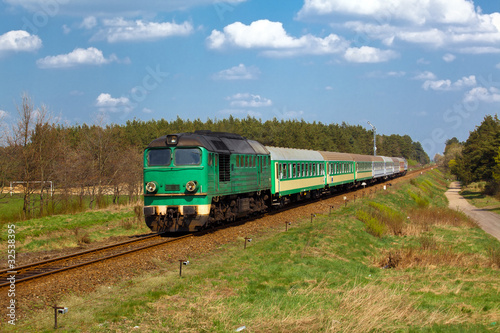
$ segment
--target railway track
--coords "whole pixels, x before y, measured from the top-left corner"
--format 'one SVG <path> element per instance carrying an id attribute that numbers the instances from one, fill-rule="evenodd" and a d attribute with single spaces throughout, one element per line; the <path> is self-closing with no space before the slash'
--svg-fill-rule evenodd
<path id="1" fill-rule="evenodd" d="M 85 251 L 80 252 L 65 256 L 37 262 L 9 269 L 0 270 L 0 288 L 8 287 L 11 283 L 8 277 L 15 276 L 15 284 L 17 284 L 45 276 L 52 275 L 65 271 L 125 255 L 164 244 L 176 242 L 198 235 L 209 232 L 213 232 L 219 229 L 242 224 L 254 219 L 264 217 L 261 215 L 247 218 L 216 228 L 174 238 L 166 238 L 156 234 L 144 236 L 140 238 Z M 289 205 L 286 210 L 309 204 L 319 200 L 311 200 Z M 427 169 L 411 171 L 406 176 L 400 177 L 403 179 L 417 172 L 427 171 Z M 275 215 L 284 210 L 274 212 L 269 212 L 263 215 Z M 347 192 L 340 192 L 332 196 L 337 196 Z M 331 196 L 318 199 L 320 200 L 330 198 Z M 348 192 L 356 192 L 357 190 Z"/>
<path id="2" fill-rule="evenodd" d="M 157 246 L 168 243 L 179 241 L 186 238 L 192 237 L 192 235 L 188 235 L 174 238 L 166 239 L 160 235 L 154 234 L 131 240 L 98 248 L 80 252 L 65 256 L 50 259 L 16 267 L 12 269 L 5 269 L 0 271 L 0 288 L 10 286 L 11 282 L 9 277 L 15 276 L 15 284 L 17 284 L 45 276 L 56 274 L 64 271 L 91 264 Z"/>

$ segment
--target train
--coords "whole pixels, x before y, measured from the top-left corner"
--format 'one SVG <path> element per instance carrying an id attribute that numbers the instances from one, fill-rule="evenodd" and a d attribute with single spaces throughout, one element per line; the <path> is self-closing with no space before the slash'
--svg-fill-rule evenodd
<path id="1" fill-rule="evenodd" d="M 407 161 L 401 157 L 388 157 L 265 146 L 257 141 L 248 139 L 237 134 L 204 130 L 195 132 L 164 135 L 152 141 L 144 151 L 144 216 L 147 226 L 155 233 L 184 233 L 194 232 L 233 221 L 244 216 L 260 214 L 273 209 L 279 209 L 291 203 L 334 193 L 387 180 L 406 174 L 408 166 Z"/>

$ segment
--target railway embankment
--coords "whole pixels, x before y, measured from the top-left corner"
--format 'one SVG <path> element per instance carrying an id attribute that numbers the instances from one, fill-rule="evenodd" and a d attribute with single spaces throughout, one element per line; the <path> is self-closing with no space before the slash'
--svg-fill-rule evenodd
<path id="1" fill-rule="evenodd" d="M 6 331 L 48 331 L 54 326 L 54 304 L 68 308 L 68 313 L 58 317 L 58 324 L 62 331 L 154 331 L 189 332 L 212 331 L 282 332 L 451 331 L 490 331 L 498 329 L 500 314 L 500 283 L 498 279 L 500 264 L 500 247 L 498 242 L 487 234 L 465 215 L 447 207 L 449 202 L 444 195 L 447 185 L 438 170 L 427 173 L 327 199 L 250 221 L 242 225 L 195 237 L 176 246 L 143 253 L 66 273 L 54 279 L 44 278 L 36 283 L 19 286 L 18 300 L 20 316 L 16 326 L 1 324 Z M 189 262 L 180 275 L 180 260 Z"/>

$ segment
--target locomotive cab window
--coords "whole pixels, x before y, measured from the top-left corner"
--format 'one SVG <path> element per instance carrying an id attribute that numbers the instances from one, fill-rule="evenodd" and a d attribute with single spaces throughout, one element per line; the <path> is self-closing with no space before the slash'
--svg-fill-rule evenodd
<path id="1" fill-rule="evenodd" d="M 200 165 L 201 163 L 201 153 L 200 149 L 196 148 L 181 149 L 177 148 L 174 153 L 175 155 L 174 159 L 175 161 L 175 165 L 179 166 L 192 165 Z"/>
<path id="2" fill-rule="evenodd" d="M 166 166 L 170 165 L 171 161 L 171 150 L 169 149 L 151 149 L 153 150 L 149 150 L 147 157 L 149 166 Z"/>

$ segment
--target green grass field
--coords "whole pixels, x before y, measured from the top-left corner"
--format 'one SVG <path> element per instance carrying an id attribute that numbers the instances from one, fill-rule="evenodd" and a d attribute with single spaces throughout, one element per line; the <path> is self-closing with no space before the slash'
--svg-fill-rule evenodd
<path id="1" fill-rule="evenodd" d="M 103 285 L 95 292 L 84 296 L 69 295 L 62 303 L 71 310 L 59 319 L 60 331 L 75 332 L 233 332 L 245 325 L 243 332 L 491 332 L 500 330 L 500 244 L 462 215 L 446 208 L 447 203 L 443 193 L 447 187 L 439 171 L 435 170 L 405 184 L 398 184 L 372 198 L 364 198 L 330 214 L 318 215 L 311 224 L 309 219 L 295 221 L 287 232 L 269 231 L 255 235 L 246 250 L 242 249 L 243 239 L 221 247 L 217 253 L 188 259 L 192 262 L 184 269 L 182 279 L 178 273 L 178 263 L 155 263 L 160 268 L 114 285 Z M 30 321 L 17 323 L 17 331 L 53 331 L 53 314 L 50 310 L 31 314 Z M 381 232 L 374 233 L 367 223 L 357 218 L 361 210 L 375 224 L 385 226 Z"/>
<path id="2" fill-rule="evenodd" d="M 35 252 L 41 251 L 60 250 L 66 248 L 72 248 L 87 244 L 104 240 L 111 237 L 132 235 L 144 233 L 150 233 L 143 220 L 135 215 L 133 206 L 114 206 L 110 208 L 72 214 L 66 214 L 40 218 L 16 222 L 16 249 L 17 253 Z M 7 239 L 8 235 L 7 230 L 9 223 L 5 223 L 0 226 L 0 252 L 7 253 Z"/>
<path id="3" fill-rule="evenodd" d="M 44 209 L 40 210 L 40 199 L 38 194 L 32 194 L 30 198 L 30 216 L 25 216 L 23 212 L 23 198 L 21 194 L 15 194 L 12 196 L 4 193 L 0 198 L 0 223 L 8 223 L 27 220 L 26 219 L 63 214 L 73 214 L 87 211 L 91 208 L 105 208 L 113 205 L 113 196 L 109 195 L 105 195 L 96 200 L 91 203 L 90 196 L 84 196 L 81 198 L 77 196 L 67 197 L 63 197 L 59 195 L 49 196 L 45 197 Z M 118 204 L 125 205 L 128 203 L 128 196 L 121 195 L 118 199 Z"/>

